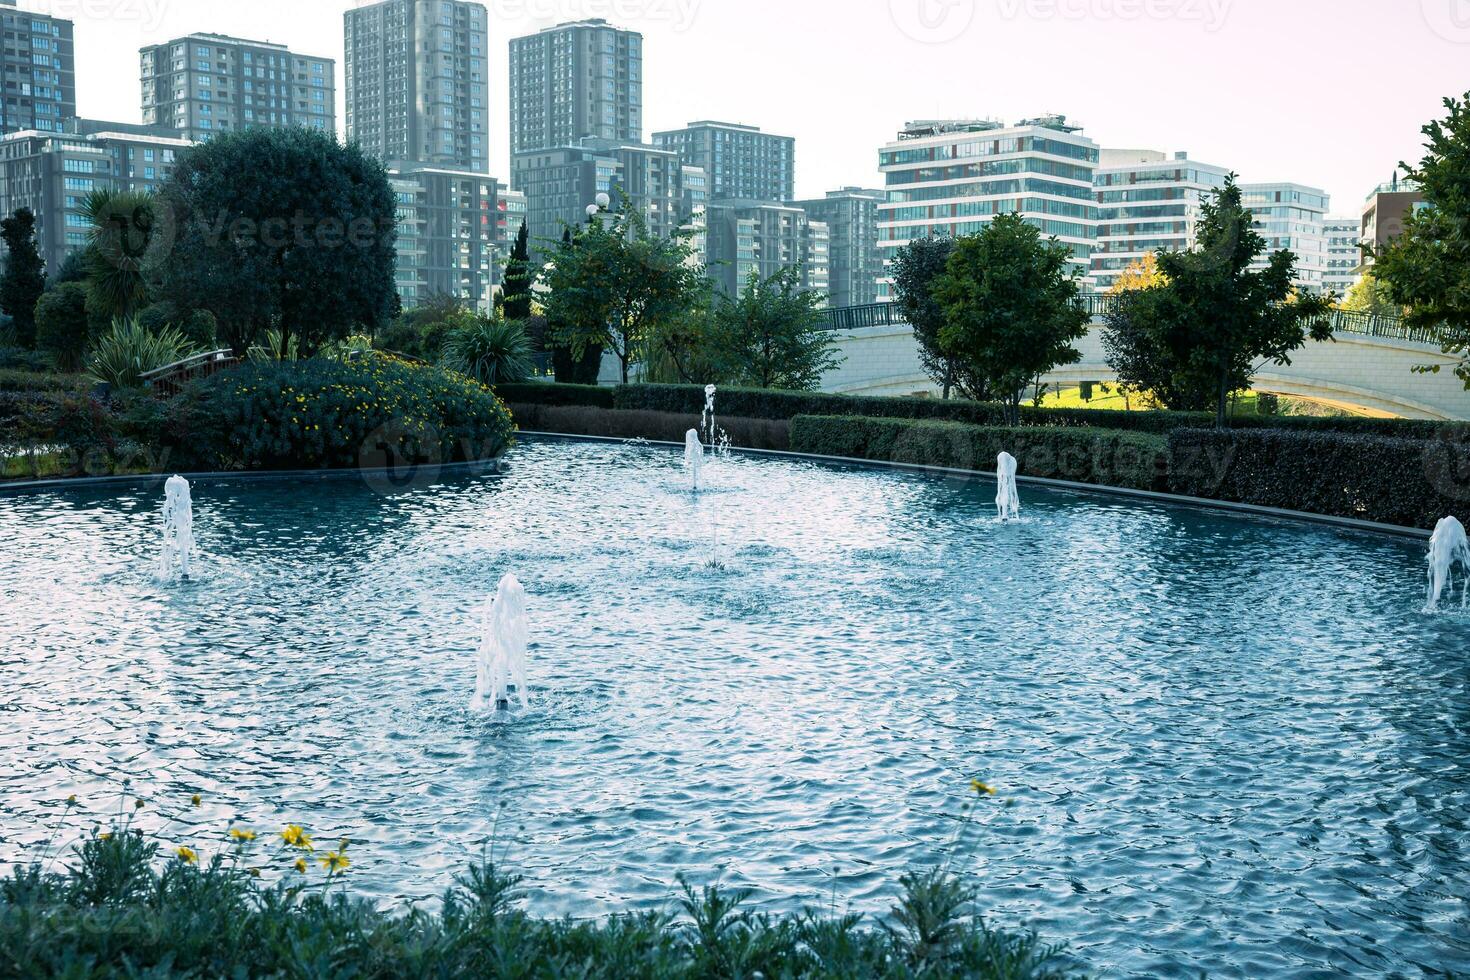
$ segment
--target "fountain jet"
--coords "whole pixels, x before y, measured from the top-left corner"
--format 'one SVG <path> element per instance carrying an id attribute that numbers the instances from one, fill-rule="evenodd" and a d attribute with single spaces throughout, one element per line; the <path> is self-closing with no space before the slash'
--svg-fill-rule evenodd
<path id="1" fill-rule="evenodd" d="M 481 643 L 479 647 L 476 690 L 470 707 L 473 711 L 509 711 L 512 693 L 517 696 L 523 708 L 528 706 L 526 665 L 529 631 L 524 588 L 514 575 L 508 573 L 500 581 L 495 599 L 484 613 Z"/>
<path id="2" fill-rule="evenodd" d="M 193 520 L 191 490 L 189 482 L 180 476 L 176 475 L 166 481 L 163 511 L 163 538 L 157 573 L 160 578 L 172 581 L 189 578 L 194 549 Z"/>
<path id="3" fill-rule="evenodd" d="M 707 385 L 704 390 L 705 398 L 705 405 L 701 421 L 706 433 L 706 440 L 710 446 L 716 445 L 715 430 L 715 398 L 717 391 L 717 385 Z"/>
<path id="4" fill-rule="evenodd" d="M 999 519 L 1005 521 L 1020 519 L 1020 505 L 1016 477 L 1018 465 L 1016 459 L 1008 453 L 1002 452 L 998 455 L 996 472 L 998 489 L 996 501 Z"/>
<path id="5" fill-rule="evenodd" d="M 704 448 L 697 429 L 691 429 L 686 433 L 684 463 L 690 490 L 697 492 L 703 488 L 702 471 L 704 460 Z"/>
<path id="6" fill-rule="evenodd" d="M 1429 596 L 1426 611 L 1437 610 L 1442 597 L 1448 592 L 1452 598 L 1454 581 L 1453 577 L 1455 565 L 1459 565 L 1466 580 L 1462 588 L 1462 609 L 1470 600 L 1470 541 L 1463 525 L 1456 517 L 1447 517 L 1439 522 L 1431 540 L 1428 559 L 1429 569 Z"/>

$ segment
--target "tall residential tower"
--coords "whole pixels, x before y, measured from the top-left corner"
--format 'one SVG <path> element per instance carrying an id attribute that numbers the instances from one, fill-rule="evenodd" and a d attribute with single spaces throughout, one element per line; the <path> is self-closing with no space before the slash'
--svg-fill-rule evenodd
<path id="1" fill-rule="evenodd" d="M 795 138 L 764 133 L 758 127 L 710 121 L 691 122 L 683 129 L 655 133 L 652 138 L 655 145 L 678 152 L 686 164 L 702 168 L 709 175 L 711 200 L 747 200 L 785 202 L 794 197 Z"/>
<path id="2" fill-rule="evenodd" d="M 384 0 L 345 12 L 346 135 L 383 161 L 403 161 L 489 173 L 487 42 L 487 10 L 482 4 L 463 0 Z"/>
<path id="3" fill-rule="evenodd" d="M 526 152 L 578 145 L 585 138 L 635 145 L 642 142 L 642 36 L 636 32 L 619 29 L 598 18 L 559 25 L 510 41 L 510 149 L 512 157 Z"/>
<path id="4" fill-rule="evenodd" d="M 335 135 L 335 63 L 332 59 L 295 55 L 285 45 L 200 33 L 141 49 L 142 111 L 145 125 L 168 128 L 189 140 L 204 140 L 215 134 L 255 127 L 307 126 Z"/>
<path id="5" fill-rule="evenodd" d="M 62 132 L 64 121 L 77 115 L 73 26 L 70 20 L 18 10 L 16 0 L 0 0 L 0 22 L 3 26 L 4 44 L 0 49 L 0 70 L 3 74 L 3 97 L 0 101 L 0 134 L 24 131 Z"/>

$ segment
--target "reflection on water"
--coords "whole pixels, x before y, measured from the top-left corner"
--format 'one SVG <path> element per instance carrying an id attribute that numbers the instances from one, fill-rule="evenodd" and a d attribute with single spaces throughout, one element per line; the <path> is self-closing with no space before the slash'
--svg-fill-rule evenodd
<path id="1" fill-rule="evenodd" d="M 1424 550 L 1418 543 L 1023 488 L 1026 521 L 994 523 L 995 486 L 737 457 L 707 464 L 704 495 L 690 495 L 679 454 L 659 448 L 529 445 L 505 479 L 471 479 L 386 497 L 346 484 L 194 484 L 195 578 L 166 586 L 147 573 L 157 549 L 157 492 L 88 490 L 0 500 L 0 859 L 16 857 L 70 792 L 100 814 L 124 777 L 166 799 L 204 793 L 199 820 L 307 824 L 324 839 L 353 835 L 357 884 L 380 897 L 433 895 L 495 829 L 541 911 L 584 914 L 667 902 L 675 870 L 746 885 L 774 907 L 837 900 L 865 910 L 885 908 L 900 870 L 938 859 L 973 776 L 983 775 L 1016 804 L 985 821 L 971 866 L 998 921 L 1028 921 L 1110 974 L 1245 976 L 1399 974 L 1470 970 L 1466 821 L 1470 816 L 1470 618 L 1424 615 Z M 482 603 L 508 571 L 524 582 L 532 624 L 531 707 L 508 719 L 469 713 Z M 722 570 L 706 567 L 717 527 Z"/>

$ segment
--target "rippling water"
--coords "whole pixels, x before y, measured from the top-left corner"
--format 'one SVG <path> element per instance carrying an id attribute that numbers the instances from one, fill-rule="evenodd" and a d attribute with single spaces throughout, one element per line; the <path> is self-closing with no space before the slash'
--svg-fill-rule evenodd
<path id="1" fill-rule="evenodd" d="M 739 457 L 710 465 L 708 494 L 686 493 L 677 454 L 662 449 L 534 444 L 517 450 L 513 474 L 383 495 L 352 484 L 196 484 L 194 497 L 203 578 L 177 587 L 150 579 L 162 493 L 108 487 L 0 499 L 0 859 L 13 859 L 42 836 L 69 792 L 95 815 L 114 807 L 123 777 L 159 801 L 206 797 L 169 835 L 188 840 L 191 822 L 305 823 L 325 839 L 352 834 L 357 884 L 382 898 L 436 893 L 489 835 L 528 878 L 538 911 L 578 914 L 667 903 L 675 871 L 751 886 L 773 908 L 819 903 L 883 910 L 903 869 L 943 859 L 972 776 L 990 779 L 1014 805 L 982 808 L 968 867 L 998 922 L 1029 922 L 1105 974 L 1248 976 L 1421 975 L 1470 969 L 1470 692 L 1470 616 L 1423 614 L 1423 546 L 1413 542 L 1022 487 L 1025 523 L 993 524 L 993 485 Z M 507 723 L 469 715 L 479 606 L 509 570 L 526 583 L 534 629 L 532 710 Z"/>

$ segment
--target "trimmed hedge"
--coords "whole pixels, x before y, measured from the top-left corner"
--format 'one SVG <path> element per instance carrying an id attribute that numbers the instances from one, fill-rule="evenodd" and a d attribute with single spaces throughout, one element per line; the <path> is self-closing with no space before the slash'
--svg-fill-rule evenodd
<path id="1" fill-rule="evenodd" d="M 1057 427 L 1008 428 L 939 421 L 803 415 L 792 420 L 790 441 L 793 452 L 949 468 L 994 471 L 997 454 L 1005 450 L 1017 458 L 1021 475 L 1146 490 L 1164 489 L 1167 485 L 1166 458 L 1167 440 L 1157 435 L 1110 430 Z"/>
<path id="2" fill-rule="evenodd" d="M 1328 432 L 1179 430 L 1168 437 L 1170 488 L 1175 493 L 1431 530 L 1442 517 L 1454 515 L 1470 523 L 1470 444 L 1453 438 L 1399 439 L 1349 433 Z"/>
<path id="3" fill-rule="evenodd" d="M 370 468 L 393 464 L 426 464 L 484 460 L 499 456 L 511 443 L 515 426 L 506 407 L 488 388 L 464 376 L 383 356 L 348 361 L 320 358 L 291 362 L 250 362 L 192 384 L 170 404 L 161 439 L 180 468 L 208 470 L 264 470 Z"/>
<path id="4" fill-rule="evenodd" d="M 609 409 L 615 408 L 615 388 L 590 385 L 559 384 L 553 383 L 526 383 L 522 384 L 503 384 L 494 386 L 495 393 L 505 402 L 530 405 L 595 407 Z"/>
<path id="5" fill-rule="evenodd" d="M 649 440 L 682 443 L 693 422 L 688 415 L 637 411 L 620 411 L 581 406 L 553 406 L 512 403 L 510 409 L 520 429 L 538 432 L 624 439 L 640 438 Z M 721 421 L 721 428 L 728 432 L 733 444 L 746 448 L 783 451 L 789 448 L 788 421 L 734 418 Z"/>
<path id="6" fill-rule="evenodd" d="M 992 403 L 912 397 L 886 397 L 736 388 L 721 388 L 717 397 L 717 416 L 789 421 L 799 415 L 848 416 L 951 421 L 988 426 L 1005 425 L 1003 407 Z M 702 413 L 705 397 L 701 386 L 636 384 L 601 388 L 538 383 L 505 390 L 505 400 L 523 404 L 576 405 L 693 415 Z M 1212 413 L 1158 410 L 1127 412 L 1091 409 L 1021 407 L 1022 424 L 1029 426 L 1102 428 L 1164 435 L 1181 428 L 1213 427 Z M 1351 432 L 1407 438 L 1439 438 L 1447 432 L 1470 442 L 1470 424 L 1395 419 L 1238 416 L 1232 420 L 1232 428 Z"/>

